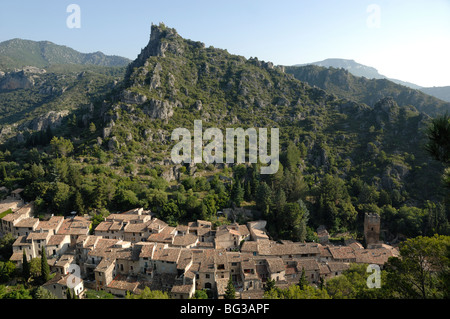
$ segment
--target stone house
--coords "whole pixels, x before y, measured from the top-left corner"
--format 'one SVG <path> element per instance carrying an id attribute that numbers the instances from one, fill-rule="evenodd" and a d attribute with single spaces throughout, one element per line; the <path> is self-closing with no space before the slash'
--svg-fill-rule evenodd
<path id="1" fill-rule="evenodd" d="M 212 229 L 212 223 L 207 221 L 199 220 L 195 221 L 197 222 L 192 222 L 188 223 L 188 233 L 190 233 L 198 236 L 200 244 L 201 243 L 213 243 L 215 237 L 216 231 Z"/>
<path id="2" fill-rule="evenodd" d="M 279 281 L 283 281 L 285 280 L 286 270 L 285 264 L 281 258 L 268 258 L 264 260 L 266 260 L 267 268 L 269 274 L 269 278 L 272 280 Z"/>
<path id="3" fill-rule="evenodd" d="M 320 276 L 320 272 L 319 263 L 314 259 L 297 259 L 295 260 L 296 266 L 296 271 L 297 275 L 295 278 L 299 281 L 303 268 L 305 272 L 305 277 L 308 281 L 308 282 L 312 284 L 316 284 L 319 282 Z"/>
<path id="4" fill-rule="evenodd" d="M 75 264 L 74 259 L 75 261 L 75 256 L 73 255 L 63 255 L 61 256 L 56 258 L 50 259 L 48 259 L 48 264 L 49 262 L 51 272 L 60 273 L 58 274 L 64 275 L 69 274 L 70 270 L 72 264 Z"/>
<path id="5" fill-rule="evenodd" d="M 347 263 L 356 262 L 356 258 L 354 250 L 350 247 L 346 246 L 328 246 L 328 251 L 329 249 L 331 256 L 332 254 L 332 260 L 338 262 L 343 262 Z"/>
<path id="6" fill-rule="evenodd" d="M 26 219 L 31 218 L 34 212 L 34 203 L 30 203 L 24 206 L 22 200 L 7 200 L 0 203 L 0 213 L 10 210 L 13 212 L 4 216 L 0 221 L 0 234 L 12 233 L 15 236 L 19 236 L 18 230 L 14 228 L 17 224 Z M 20 235 L 26 235 L 21 233 Z"/>
<path id="7" fill-rule="evenodd" d="M 75 247 L 78 237 L 81 236 L 88 235 L 90 231 L 91 224 L 90 220 L 84 217 L 78 216 L 74 216 L 76 217 L 66 218 L 61 225 L 56 233 L 56 234 L 61 235 L 70 235 L 70 247 Z"/>
<path id="8" fill-rule="evenodd" d="M 74 294 L 81 297 L 84 292 L 84 283 L 82 279 L 74 276 L 68 275 L 64 275 L 57 273 L 53 278 L 42 286 L 53 294 L 59 299 L 67 299 L 67 290 L 70 289 L 72 295 Z"/>
<path id="9" fill-rule="evenodd" d="M 51 235 L 46 244 L 46 251 L 48 256 L 60 256 L 64 254 L 68 251 L 70 244 L 70 236 L 68 235 Z"/>
<path id="10" fill-rule="evenodd" d="M 292 242 L 286 241 L 282 243 L 278 243 L 273 241 L 265 240 L 261 240 L 257 242 L 257 256 L 276 256 L 280 257 L 284 259 L 299 258 L 309 258 L 320 259 L 320 251 L 319 244 L 315 243 L 302 243 Z"/>
<path id="11" fill-rule="evenodd" d="M 12 234 L 17 237 L 20 236 L 26 236 L 36 231 L 37 228 L 39 223 L 39 219 L 37 218 L 24 218 L 14 224 Z"/>
<path id="12" fill-rule="evenodd" d="M 240 247 L 241 241 L 246 240 L 250 237 L 250 233 L 246 225 L 231 224 L 233 225 L 224 225 L 217 228 L 214 240 L 216 249 L 226 249 L 230 250 L 235 249 Z"/>

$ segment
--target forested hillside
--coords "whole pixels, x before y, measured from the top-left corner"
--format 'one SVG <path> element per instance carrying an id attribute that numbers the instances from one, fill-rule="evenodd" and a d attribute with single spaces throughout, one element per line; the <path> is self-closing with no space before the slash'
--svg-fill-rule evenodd
<path id="1" fill-rule="evenodd" d="M 38 213 L 68 214 L 73 211 L 91 215 L 99 221 L 110 212 L 122 211 L 139 206 L 150 209 L 171 225 L 199 218 L 221 223 L 216 211 L 229 207 L 245 207 L 259 212 L 261 217 L 269 221 L 269 232 L 273 239 L 314 240 L 316 227 L 324 224 L 332 234 L 344 234 L 361 239 L 363 217 L 366 212 L 378 212 L 381 216 L 385 239 L 390 240 L 400 235 L 407 236 L 449 234 L 447 193 L 440 180 L 445 166 L 432 158 L 425 148 L 427 141 L 425 131 L 431 120 L 429 115 L 438 113 L 445 105 L 424 104 L 427 98 L 414 106 L 413 100 L 399 101 L 398 96 L 390 97 L 372 95 L 372 87 L 361 82 L 347 95 L 343 94 L 342 81 L 331 76 L 326 77 L 329 86 L 324 90 L 297 79 L 287 70 L 256 58 L 247 59 L 201 43 L 182 38 L 176 31 L 161 24 L 152 26 L 150 41 L 135 61 L 129 65 L 122 78 L 111 86 L 111 82 L 119 73 L 102 69 L 95 74 L 84 71 L 72 85 L 83 85 L 80 101 L 70 95 L 66 101 L 77 104 L 63 108 L 69 111 L 55 127 L 48 126 L 38 131 L 29 126 L 21 138 L 13 137 L 1 145 L 0 162 L 0 185 L 9 188 L 24 187 L 26 200 L 35 200 Z M 174 165 L 169 154 L 175 142 L 170 140 L 172 131 L 181 127 L 193 131 L 194 120 L 203 120 L 203 128 L 280 128 L 281 166 L 275 175 L 260 175 L 259 165 L 196 164 Z M 32 88 L 22 88 L 6 93 L 11 103 L 3 105 L 3 119 L 7 118 L 6 113 L 23 94 L 30 94 L 25 103 L 40 103 L 41 95 Z M 64 85 L 70 75 L 61 75 L 64 80 L 55 81 L 55 87 Z M 55 105 L 48 101 L 49 111 L 62 105 L 55 99 Z M 339 71 L 346 81 L 351 78 L 347 73 Z M 39 79 L 57 76 L 48 72 Z M 363 100 L 370 97 L 372 103 Z"/>

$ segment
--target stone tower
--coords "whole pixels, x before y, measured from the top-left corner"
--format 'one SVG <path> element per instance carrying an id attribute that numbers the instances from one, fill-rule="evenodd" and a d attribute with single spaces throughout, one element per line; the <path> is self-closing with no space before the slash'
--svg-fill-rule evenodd
<path id="1" fill-rule="evenodd" d="M 364 235 L 366 243 L 367 248 L 372 245 L 381 243 L 380 242 L 379 240 L 380 236 L 380 228 L 381 220 L 379 215 L 374 213 L 367 213 L 365 214 L 364 225 Z"/>

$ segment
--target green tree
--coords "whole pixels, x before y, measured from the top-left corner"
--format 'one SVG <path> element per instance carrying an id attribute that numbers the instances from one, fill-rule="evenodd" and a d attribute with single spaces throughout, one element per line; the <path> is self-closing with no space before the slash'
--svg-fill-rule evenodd
<path id="1" fill-rule="evenodd" d="M 27 282 L 30 277 L 31 273 L 30 272 L 30 267 L 29 263 L 27 259 L 26 252 L 25 248 L 23 251 L 22 270 L 22 276 Z"/>
<path id="2" fill-rule="evenodd" d="M 29 262 L 30 270 L 30 274 L 33 278 L 38 279 L 40 278 L 41 274 L 41 258 L 34 258 Z"/>
<path id="3" fill-rule="evenodd" d="M 1 171 L 1 175 L 0 176 L 2 180 L 6 180 L 8 176 L 6 171 L 6 167 L 3 163 L 0 173 Z"/>
<path id="4" fill-rule="evenodd" d="M 244 189 L 242 188 L 240 180 L 236 180 L 233 186 L 230 199 L 237 207 L 240 207 L 244 199 Z"/>
<path id="5" fill-rule="evenodd" d="M 195 292 L 192 298 L 193 299 L 208 299 L 208 295 L 206 291 L 203 289 L 201 290 L 195 290 Z"/>
<path id="6" fill-rule="evenodd" d="M 143 291 L 139 294 L 133 294 L 129 292 L 127 292 L 126 297 L 126 299 L 170 299 L 168 294 L 169 293 L 158 290 L 150 290 L 150 288 L 149 287 L 145 287 Z"/>
<path id="7" fill-rule="evenodd" d="M 13 249 L 12 248 L 14 241 L 15 243 L 16 238 L 10 233 L 6 233 L 1 239 L 0 237 L 0 258 L 2 258 L 5 260 L 9 260 L 12 254 Z"/>
<path id="8" fill-rule="evenodd" d="M 304 290 L 307 285 L 308 287 L 308 281 L 306 280 L 305 271 L 304 267 L 302 267 L 301 275 L 299 280 L 298 285 L 301 290 Z"/>
<path id="9" fill-rule="evenodd" d="M 433 120 L 428 128 L 426 133 L 429 140 L 425 147 L 428 152 L 433 156 L 433 158 L 445 164 L 450 164 L 450 115 L 446 114 L 437 117 Z"/>
<path id="10" fill-rule="evenodd" d="M 317 190 L 316 210 L 317 210 L 319 217 L 316 221 L 317 224 L 323 224 L 337 231 L 344 229 L 352 228 L 356 219 L 357 212 L 352 203 L 346 187 L 345 183 L 341 178 L 327 174 L 322 180 L 320 186 Z"/>
<path id="11" fill-rule="evenodd" d="M 92 134 L 96 132 L 96 126 L 92 121 L 89 126 L 89 132 L 92 133 Z"/>
<path id="12" fill-rule="evenodd" d="M 16 271 L 16 267 L 15 264 L 10 261 L 5 261 L 7 262 L 0 262 L 0 282 L 4 282 L 6 283 L 10 281 L 14 275 Z"/>
<path id="13" fill-rule="evenodd" d="M 323 289 L 319 289 L 311 286 L 305 286 L 303 290 L 297 285 L 294 284 L 285 289 L 273 289 L 264 293 L 264 299 L 330 299 L 330 297 L 327 292 L 327 291 Z"/>
<path id="14" fill-rule="evenodd" d="M 267 215 L 267 212 L 268 214 L 271 203 L 272 191 L 268 185 L 264 182 L 263 182 L 261 183 L 260 183 L 256 191 L 256 203 L 257 209 L 261 211 L 262 213 Z"/>
<path id="15" fill-rule="evenodd" d="M 450 245 L 450 236 L 436 235 L 432 237 L 418 237 L 408 239 L 400 245 L 400 257 L 391 257 L 385 267 L 387 273 L 386 284 L 393 298 L 421 299 L 440 298 L 448 297 L 449 285 L 448 279 L 450 274 L 450 261 L 449 257 Z"/>
<path id="16" fill-rule="evenodd" d="M 428 138 L 428 142 L 425 147 L 425 148 L 431 155 L 434 159 L 443 163 L 447 167 L 445 170 L 442 178 L 445 185 L 450 189 L 450 137 L 450 114 L 446 114 L 437 117 L 434 119 L 432 121 L 426 132 Z"/>
<path id="17" fill-rule="evenodd" d="M 267 278 L 266 283 L 264 287 L 264 291 L 267 292 L 269 292 L 275 288 L 275 280 L 271 279 L 272 278 Z"/>
<path id="18" fill-rule="evenodd" d="M 55 295 L 48 290 L 42 287 L 43 286 L 38 286 L 40 287 L 37 287 L 33 294 L 34 299 L 48 300 L 51 299 L 58 299 Z"/>
<path id="19" fill-rule="evenodd" d="M 43 283 L 46 283 L 50 278 L 50 269 L 48 264 L 47 259 L 46 253 L 45 246 L 42 246 L 41 253 L 41 279 Z"/>
<path id="20" fill-rule="evenodd" d="M 236 293 L 235 289 L 231 276 L 230 276 L 226 289 L 224 298 L 227 299 L 235 299 L 236 297 Z"/>
<path id="21" fill-rule="evenodd" d="M 73 299 L 72 297 L 72 293 L 70 288 L 67 288 L 66 293 L 66 299 L 68 300 Z"/>
<path id="22" fill-rule="evenodd" d="M 53 137 L 51 141 L 50 140 L 50 145 L 53 152 L 57 157 L 65 157 L 73 151 L 74 149 L 72 142 L 69 140 L 67 140 L 62 137 Z"/>

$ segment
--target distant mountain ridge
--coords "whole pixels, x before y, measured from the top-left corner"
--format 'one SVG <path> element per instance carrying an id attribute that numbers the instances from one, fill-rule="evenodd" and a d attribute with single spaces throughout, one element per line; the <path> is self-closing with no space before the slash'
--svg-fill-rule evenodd
<path id="1" fill-rule="evenodd" d="M 50 65 L 63 64 L 94 65 L 98 66 L 119 67 L 128 65 L 131 61 L 126 58 L 118 56 L 108 56 L 101 52 L 87 53 L 81 53 L 71 48 L 53 43 L 48 41 L 37 41 L 18 39 L 17 38 L 0 43 L 0 70 L 5 71 L 10 71 L 17 68 L 22 68 L 26 66 L 31 66 L 44 68 Z"/>
<path id="2" fill-rule="evenodd" d="M 380 100 L 391 96 L 400 106 L 414 106 L 418 110 L 432 116 L 445 113 L 450 111 L 450 103 L 444 101 L 425 93 L 420 90 L 407 87 L 393 82 L 387 79 L 370 79 L 354 75 L 349 71 L 343 68 L 327 68 L 322 66 L 312 65 L 305 65 L 307 66 L 285 67 L 285 72 L 291 74 L 297 79 L 322 89 L 328 92 L 344 98 L 367 104 L 372 107 Z"/>
<path id="3" fill-rule="evenodd" d="M 444 87 L 436 87 L 424 88 L 420 89 L 421 91 L 425 93 L 436 97 L 440 99 L 445 101 L 450 102 L 450 86 L 446 86 Z"/>
<path id="4" fill-rule="evenodd" d="M 395 79 L 389 78 L 379 73 L 378 70 L 372 67 L 361 64 L 353 60 L 349 59 L 330 58 L 325 60 L 311 63 L 295 65 L 296 66 L 316 65 L 328 68 L 331 67 L 338 68 L 342 68 L 348 70 L 352 74 L 356 76 L 362 77 L 366 77 L 368 79 L 386 79 L 398 84 L 399 84 L 415 89 L 421 89 L 422 87 L 418 85 L 408 82 Z"/>

